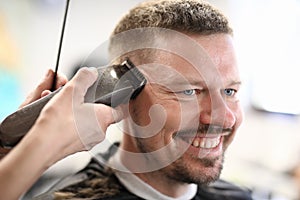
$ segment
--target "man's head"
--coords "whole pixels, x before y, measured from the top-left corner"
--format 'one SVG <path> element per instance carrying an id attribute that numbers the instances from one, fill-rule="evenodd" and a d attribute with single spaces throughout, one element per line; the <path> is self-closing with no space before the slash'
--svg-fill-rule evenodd
<path id="1" fill-rule="evenodd" d="M 143 28 L 158 28 L 169 29 L 185 33 L 192 33 L 204 35 L 209 35 L 217 33 L 233 34 L 233 32 L 226 17 L 219 11 L 204 1 L 198 0 L 150 0 L 142 3 L 131 9 L 118 23 L 113 31 L 109 46 L 111 59 L 120 62 L 119 57 L 120 55 L 122 60 L 127 56 L 136 57 L 137 52 L 129 53 L 127 47 L 128 42 L 132 42 L 133 41 L 128 41 L 122 38 L 120 43 L 119 37 L 120 33 L 132 30 L 136 30 L 143 31 Z M 140 49 L 139 52 L 138 60 L 146 60 L 153 52 L 148 49 Z M 118 52 L 126 52 L 126 54 L 122 55 Z M 147 30 L 146 36 L 147 35 L 149 30 Z"/>
<path id="2" fill-rule="evenodd" d="M 113 35 L 129 30 L 137 28 L 157 27 L 175 30 L 182 32 L 195 33 L 199 34 L 206 35 L 217 33 L 223 33 L 232 34 L 232 29 L 229 27 L 227 19 L 216 9 L 209 4 L 203 1 L 197 0 L 154 0 L 150 1 L 146 1 L 137 6 L 128 12 L 121 20 L 117 25 L 113 31 Z"/>
<path id="3" fill-rule="evenodd" d="M 226 18 L 217 10 L 205 2 L 193 0 L 163 0 L 161 1 L 147 1 L 134 8 L 119 22 L 114 31 L 110 45 L 110 49 L 114 57 L 121 60 L 128 56 L 145 75 L 149 82 L 139 96 L 130 102 L 128 109 L 129 117 L 124 120 L 124 136 L 121 147 L 126 151 L 144 155 L 145 165 L 158 166 L 162 164 L 160 168 L 152 168 L 161 175 L 161 179 L 182 183 L 193 183 L 206 184 L 217 179 L 221 171 L 224 152 L 232 140 L 242 120 L 242 114 L 238 98 L 236 94 L 239 89 L 240 81 L 232 40 L 232 31 Z M 122 40 L 117 36 L 125 33 L 133 33 L 134 37 L 126 37 Z M 135 164 L 139 167 L 143 163 Z M 135 45 L 131 50 L 130 45 Z"/>

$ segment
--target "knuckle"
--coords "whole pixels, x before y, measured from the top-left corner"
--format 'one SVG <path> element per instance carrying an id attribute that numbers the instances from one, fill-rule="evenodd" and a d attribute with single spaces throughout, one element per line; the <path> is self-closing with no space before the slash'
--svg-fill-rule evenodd
<path id="1" fill-rule="evenodd" d="M 88 67 L 84 67 L 80 69 L 79 72 L 78 71 L 80 77 L 82 77 L 87 80 L 94 80 L 96 77 L 95 73 L 93 73 Z"/>
<path id="2" fill-rule="evenodd" d="M 67 91 L 72 92 L 74 90 L 75 86 L 74 84 L 69 84 L 66 88 Z"/>
<path id="3" fill-rule="evenodd" d="M 82 76 L 90 76 L 91 74 L 91 73 L 88 69 L 87 67 L 84 67 L 79 70 L 79 74 Z"/>
<path id="4" fill-rule="evenodd" d="M 65 76 L 60 75 L 58 76 L 57 85 L 60 86 L 61 86 L 67 83 L 68 80 L 67 79 Z"/>
<path id="5" fill-rule="evenodd" d="M 47 116 L 51 116 L 54 115 L 52 116 L 57 115 L 55 114 L 60 112 L 57 112 L 57 107 L 55 106 L 46 106 L 44 110 L 43 109 L 43 113 Z"/>
<path id="6" fill-rule="evenodd" d="M 47 89 L 49 88 L 45 88 L 44 83 L 39 83 L 36 88 L 36 91 L 39 92 L 43 90 Z"/>
<path id="7" fill-rule="evenodd" d="M 75 88 L 75 85 L 73 84 L 69 84 L 67 85 L 63 88 L 63 92 L 68 94 L 72 94 Z"/>

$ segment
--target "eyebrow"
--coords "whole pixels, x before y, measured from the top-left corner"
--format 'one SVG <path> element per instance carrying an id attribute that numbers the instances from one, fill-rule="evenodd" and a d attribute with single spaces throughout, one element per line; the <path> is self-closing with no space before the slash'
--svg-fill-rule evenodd
<path id="1" fill-rule="evenodd" d="M 198 86 L 207 87 L 207 82 L 205 81 L 190 80 L 189 82 L 189 80 L 183 81 L 175 81 L 177 80 L 173 81 L 175 82 L 171 81 L 168 83 L 172 85 L 173 86 L 178 86 L 176 87 L 186 85 L 194 86 Z M 240 81 L 233 81 L 229 82 L 229 84 L 224 84 L 225 88 L 226 87 L 237 85 L 242 85 L 242 82 Z"/>
<path id="2" fill-rule="evenodd" d="M 228 83 L 229 86 L 234 85 L 242 85 L 242 82 L 240 81 L 232 81 L 229 85 Z"/>
<path id="3" fill-rule="evenodd" d="M 239 88 L 242 84 L 242 82 L 241 81 L 232 81 L 231 83 L 226 86 L 227 87 L 238 86 Z"/>
<path id="4" fill-rule="evenodd" d="M 184 81 L 179 80 L 181 81 L 176 80 L 178 81 L 174 80 L 176 81 L 170 81 L 169 84 L 171 84 L 173 86 L 187 86 L 185 85 L 193 86 L 205 86 L 207 85 L 205 81 L 192 81 L 188 80 Z"/>

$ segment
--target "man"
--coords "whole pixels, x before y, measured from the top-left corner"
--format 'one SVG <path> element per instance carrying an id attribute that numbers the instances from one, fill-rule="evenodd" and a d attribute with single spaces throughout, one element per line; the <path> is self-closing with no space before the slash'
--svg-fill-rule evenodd
<path id="1" fill-rule="evenodd" d="M 117 25 L 110 40 L 111 59 L 118 64 L 129 58 L 147 79 L 147 84 L 137 97 L 120 106 L 122 114 L 102 104 L 94 105 L 83 103 L 83 94 L 96 78 L 84 70 L 73 80 L 69 82 L 63 90 L 47 104 L 36 124 L 11 153 L 0 162 L 7 173 L 0 173 L 3 181 L 11 173 L 16 176 L 9 179 L 10 183 L 2 182 L 3 188 L 13 184 L 18 173 L 10 168 L 21 159 L 19 168 L 29 170 L 18 191 L 23 191 L 49 166 L 65 156 L 84 149 L 89 149 L 98 142 L 102 142 L 107 127 L 122 118 L 122 126 L 123 138 L 119 145 L 113 144 L 107 153 L 98 155 L 82 170 L 76 174 L 63 179 L 48 191 L 40 195 L 36 199 L 190 199 L 251 199 L 250 193 L 219 179 L 223 163 L 224 153 L 232 141 L 242 121 L 242 113 L 238 97 L 240 82 L 232 39 L 232 31 L 226 18 L 209 4 L 196 0 L 151 0 L 143 3 L 132 9 Z M 21 156 L 31 150 L 27 158 L 39 159 L 40 163 L 30 168 L 30 160 L 23 156 Z M 57 122 L 53 116 L 66 121 L 62 124 Z M 8 197 L 12 192 L 6 192 Z M 46 130 L 40 135 L 41 130 Z M 81 81 L 83 86 L 79 87 Z"/>
<path id="2" fill-rule="evenodd" d="M 56 198 L 102 199 L 251 199 L 250 194 L 230 184 L 219 180 L 224 158 L 224 152 L 232 141 L 236 132 L 242 121 L 242 112 L 237 93 L 241 83 L 238 72 L 232 39 L 232 31 L 226 18 L 217 10 L 205 2 L 194 0 L 164 0 L 145 2 L 132 9 L 119 23 L 114 30 L 110 43 L 111 59 L 119 63 L 129 58 L 147 78 L 148 83 L 140 94 L 123 107 L 124 116 L 122 129 L 123 137 L 119 147 L 114 144 L 106 155 L 99 155 L 83 170 L 76 175 L 61 182 L 63 186 L 56 185 L 53 193 Z M 45 197 L 53 192 L 48 192 L 40 197 Z"/>

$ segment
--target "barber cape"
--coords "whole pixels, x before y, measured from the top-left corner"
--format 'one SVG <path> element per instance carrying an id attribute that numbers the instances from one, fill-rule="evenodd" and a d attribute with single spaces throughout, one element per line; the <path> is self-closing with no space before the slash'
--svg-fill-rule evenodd
<path id="1" fill-rule="evenodd" d="M 122 176 L 113 170 L 102 165 L 96 155 L 85 168 L 74 175 L 71 175 L 63 179 L 56 184 L 48 191 L 34 198 L 36 200 L 60 200 L 65 199 L 88 200 L 138 200 L 136 199 L 159 200 L 165 199 L 172 200 L 181 200 L 185 198 L 195 200 L 252 200 L 251 191 L 243 189 L 225 181 L 219 180 L 207 186 L 198 185 L 190 188 L 190 193 L 180 198 L 170 198 L 156 191 L 145 183 L 141 183 L 135 175 L 131 173 L 130 184 L 122 179 Z M 97 155 L 106 160 L 109 160 L 116 153 L 110 148 L 105 154 Z M 132 189 L 132 185 L 143 185 L 136 188 L 136 191 Z M 142 187 L 146 187 L 144 191 L 147 191 L 143 195 Z M 147 194 L 150 193 L 154 194 Z"/>

